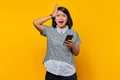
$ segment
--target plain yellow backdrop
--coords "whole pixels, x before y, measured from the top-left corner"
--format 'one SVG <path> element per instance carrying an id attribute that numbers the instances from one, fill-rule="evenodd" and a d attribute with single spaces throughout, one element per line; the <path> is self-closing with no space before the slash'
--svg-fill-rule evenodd
<path id="1" fill-rule="evenodd" d="M 33 24 L 33 20 L 37 19 L 37 18 L 50 15 L 53 11 L 55 4 L 58 2 L 59 6 L 63 6 L 67 8 L 70 12 L 74 23 L 73 28 L 74 29 L 78 32 L 82 42 L 81 47 L 81 51 L 79 56 L 75 57 L 78 80 L 120 80 L 120 51 L 119 47 L 120 43 L 120 11 L 119 0 L 65 0 L 1 0 L 0 3 L 0 80 L 44 80 L 46 70 L 43 64 L 43 60 L 45 55 L 46 49 L 46 38 L 42 36 L 40 36 L 40 33 L 34 28 Z M 51 25 L 51 20 L 50 20 L 44 24 Z"/>

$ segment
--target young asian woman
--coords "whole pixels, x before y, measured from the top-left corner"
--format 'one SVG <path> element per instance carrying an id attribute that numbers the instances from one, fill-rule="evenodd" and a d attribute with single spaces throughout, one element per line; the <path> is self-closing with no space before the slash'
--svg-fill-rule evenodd
<path id="1" fill-rule="evenodd" d="M 77 31 L 71 29 L 73 24 L 73 22 L 70 14 L 67 8 L 63 7 L 58 7 L 58 5 L 56 5 L 54 10 L 52 14 L 48 16 L 42 17 L 33 21 L 33 24 L 38 31 L 39 31 L 41 35 L 47 37 L 47 48 L 46 55 L 44 60 L 44 64 L 47 70 L 46 73 L 45 80 L 77 80 L 77 76 L 76 72 L 74 59 L 73 56 L 77 56 L 80 52 L 80 45 L 81 41 L 79 36 L 77 32 Z M 43 23 L 51 19 L 52 19 L 52 26 L 49 26 L 43 25 Z M 73 36 L 71 40 L 65 41 L 65 39 L 67 35 L 71 35 Z"/>

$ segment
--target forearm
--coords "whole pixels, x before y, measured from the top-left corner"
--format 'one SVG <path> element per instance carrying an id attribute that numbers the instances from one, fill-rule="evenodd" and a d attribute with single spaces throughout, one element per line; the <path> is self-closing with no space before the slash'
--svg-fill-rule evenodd
<path id="1" fill-rule="evenodd" d="M 43 23 L 52 18 L 50 17 L 52 16 L 47 16 L 43 17 L 33 21 L 33 23 L 37 30 L 41 32 L 42 33 L 44 29 Z"/>
<path id="2" fill-rule="evenodd" d="M 72 53 L 76 56 L 79 54 L 80 50 L 79 46 L 73 43 L 71 49 L 72 49 Z"/>
<path id="3" fill-rule="evenodd" d="M 42 17 L 37 19 L 33 21 L 33 25 L 37 28 L 36 29 L 42 33 L 44 29 L 44 27 L 43 23 L 56 16 L 58 5 L 56 5 L 53 13 L 52 12 L 52 16 L 49 15 L 49 16 Z"/>
<path id="4" fill-rule="evenodd" d="M 40 18 L 36 20 L 34 20 L 34 24 L 37 25 L 42 25 L 42 24 L 52 18 L 50 17 L 52 16 L 46 16 L 41 18 Z"/>

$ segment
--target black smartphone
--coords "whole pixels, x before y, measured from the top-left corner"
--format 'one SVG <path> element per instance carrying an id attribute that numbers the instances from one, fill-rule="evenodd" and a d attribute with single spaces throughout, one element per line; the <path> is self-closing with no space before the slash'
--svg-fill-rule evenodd
<path id="1" fill-rule="evenodd" d="M 72 40 L 73 36 L 74 35 L 67 35 L 64 42 L 70 40 Z"/>

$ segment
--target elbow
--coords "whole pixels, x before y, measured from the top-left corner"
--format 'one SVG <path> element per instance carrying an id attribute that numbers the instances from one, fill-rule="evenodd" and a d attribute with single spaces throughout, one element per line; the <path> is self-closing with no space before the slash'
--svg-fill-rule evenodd
<path id="1" fill-rule="evenodd" d="M 80 52 L 80 48 L 79 50 L 72 54 L 74 54 L 74 56 L 78 56 Z"/>
<path id="2" fill-rule="evenodd" d="M 38 27 L 39 26 L 43 24 L 41 23 L 36 20 L 34 22 L 33 20 L 33 24 L 37 29 Z"/>
<path id="3" fill-rule="evenodd" d="M 37 22 L 35 21 L 33 21 L 33 25 L 36 26 L 37 24 Z"/>
<path id="4" fill-rule="evenodd" d="M 39 25 L 37 21 L 33 21 L 33 24 L 35 28 L 38 28 Z"/>
<path id="5" fill-rule="evenodd" d="M 73 52 L 74 57 L 75 56 L 78 56 L 79 55 L 79 51 L 75 51 L 77 52 Z"/>
<path id="6" fill-rule="evenodd" d="M 78 53 L 74 53 L 74 56 L 78 56 L 80 54 Z"/>

